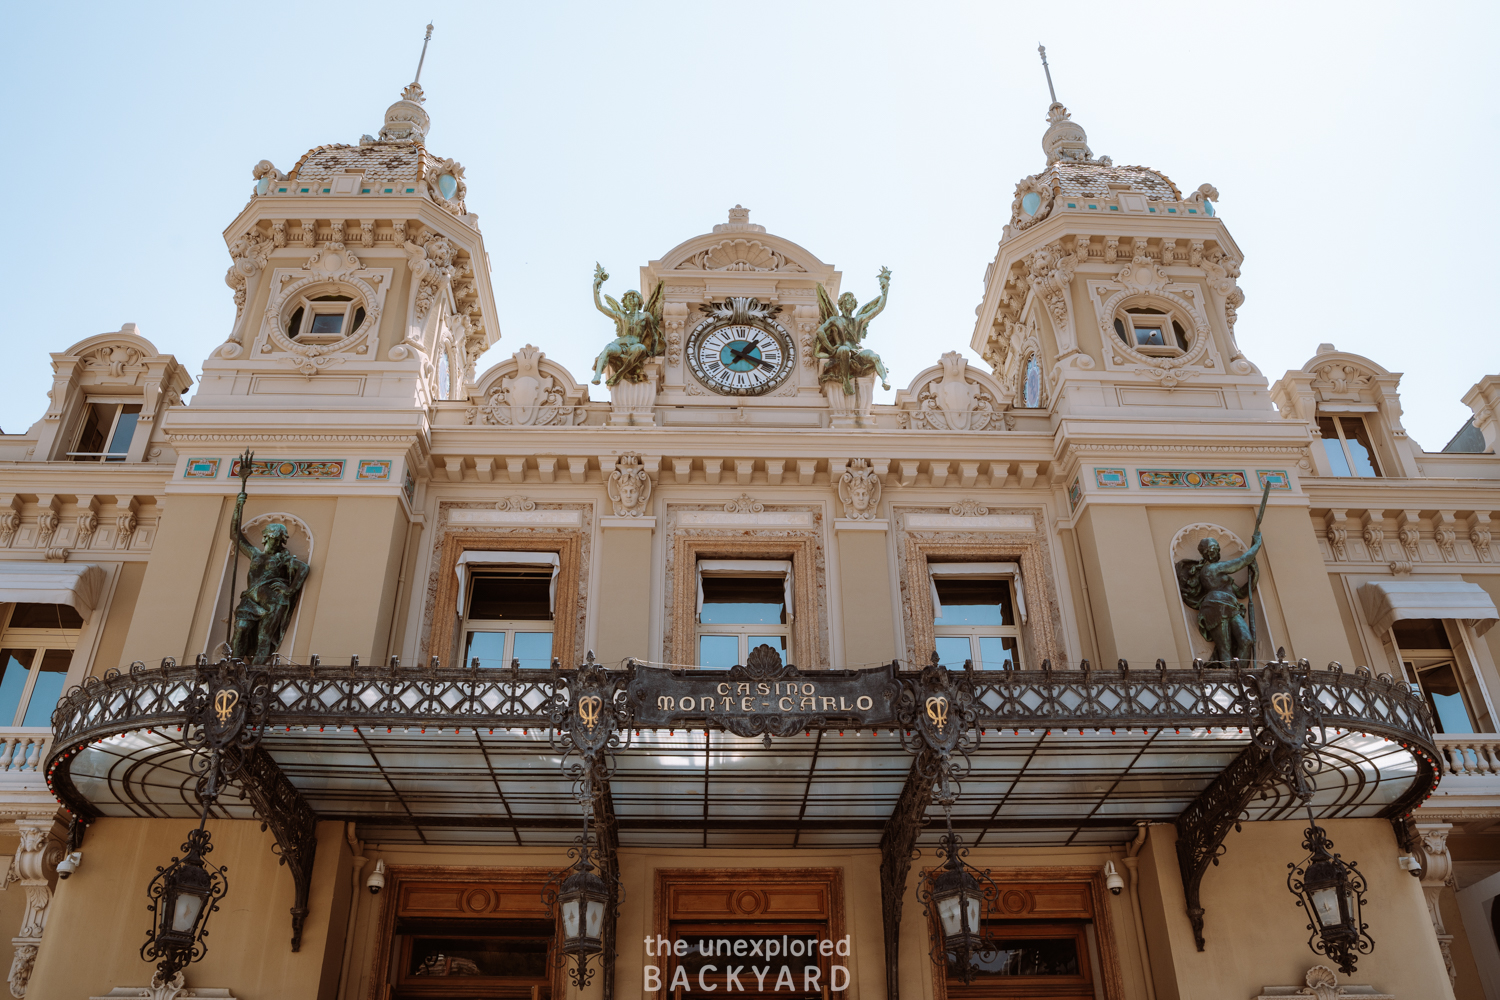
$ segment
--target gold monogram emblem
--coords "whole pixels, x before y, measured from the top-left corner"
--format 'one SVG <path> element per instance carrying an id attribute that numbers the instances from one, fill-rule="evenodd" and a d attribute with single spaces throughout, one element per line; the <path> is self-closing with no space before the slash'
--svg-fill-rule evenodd
<path id="1" fill-rule="evenodd" d="M 927 699 L 925 705 L 926 714 L 941 733 L 945 728 L 948 715 L 948 698 L 940 696 L 932 696 Z"/>
<path id="2" fill-rule="evenodd" d="M 238 691 L 226 687 L 217 692 L 214 698 L 214 711 L 218 721 L 222 724 L 229 721 L 240 698 Z"/>
<path id="3" fill-rule="evenodd" d="M 1294 702 L 1292 696 L 1284 691 L 1273 695 L 1271 699 L 1271 707 L 1283 724 L 1289 727 L 1292 725 L 1294 717 Z"/>
<path id="4" fill-rule="evenodd" d="M 595 728 L 599 720 L 603 701 L 599 696 L 587 696 L 579 699 L 578 706 L 579 717 L 591 733 Z"/>

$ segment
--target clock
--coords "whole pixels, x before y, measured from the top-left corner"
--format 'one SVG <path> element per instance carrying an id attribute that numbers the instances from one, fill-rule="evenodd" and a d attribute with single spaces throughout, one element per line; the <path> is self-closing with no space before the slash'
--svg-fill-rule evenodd
<path id="1" fill-rule="evenodd" d="M 768 319 L 763 322 L 728 322 L 712 316 L 700 323 L 689 337 L 687 353 L 689 364 L 698 380 L 711 390 L 725 395 L 758 395 L 766 393 L 782 384 L 795 368 L 790 337 L 778 322 Z"/>

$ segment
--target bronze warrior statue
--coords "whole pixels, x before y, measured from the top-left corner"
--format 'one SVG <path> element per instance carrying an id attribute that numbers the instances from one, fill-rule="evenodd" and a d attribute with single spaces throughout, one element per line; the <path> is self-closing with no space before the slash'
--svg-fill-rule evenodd
<path id="1" fill-rule="evenodd" d="M 241 463 L 242 488 L 238 496 L 230 525 L 231 538 L 236 546 L 236 562 L 241 552 L 250 559 L 246 584 L 233 613 L 229 638 L 230 656 L 251 663 L 268 664 L 285 636 L 310 567 L 287 549 L 288 533 L 285 524 L 269 523 L 262 532 L 262 547 L 257 547 L 244 537 L 241 526 L 243 508 L 247 498 L 245 485 L 254 463 L 252 459 Z"/>
<path id="2" fill-rule="evenodd" d="M 1251 544 L 1244 553 L 1232 559 L 1222 560 L 1219 543 L 1211 537 L 1202 539 L 1198 545 L 1201 560 L 1185 559 L 1178 561 L 1176 569 L 1182 599 L 1187 606 L 1197 612 L 1197 625 L 1204 638 L 1213 644 L 1212 661 L 1226 662 L 1232 658 L 1253 661 L 1256 656 L 1252 606 L 1249 621 L 1240 603 L 1242 598 L 1251 598 L 1257 576 L 1256 557 L 1261 547 L 1261 536 L 1257 526 Z M 1234 574 L 1248 567 L 1249 573 L 1245 585 L 1235 584 Z"/>

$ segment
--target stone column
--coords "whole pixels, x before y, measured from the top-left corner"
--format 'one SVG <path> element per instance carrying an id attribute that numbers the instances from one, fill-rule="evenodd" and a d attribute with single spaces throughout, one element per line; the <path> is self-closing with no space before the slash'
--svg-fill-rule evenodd
<path id="1" fill-rule="evenodd" d="M 1422 865 L 1421 882 L 1429 913 L 1444 961 L 1450 984 L 1456 984 L 1456 972 L 1451 953 L 1451 946 L 1454 936 L 1446 931 L 1441 909 L 1441 896 L 1453 876 L 1453 863 L 1446 842 L 1452 823 L 1415 823 L 1418 839 L 1416 853 Z"/>
<path id="2" fill-rule="evenodd" d="M 65 849 L 63 828 L 51 816 L 19 818 L 15 822 L 20 839 L 13 870 L 15 878 L 26 891 L 26 907 L 19 935 L 12 939 L 15 951 L 8 979 L 11 995 L 17 998 L 24 998 L 45 927 L 52 896 L 52 885 L 56 878 L 56 865 L 62 859 Z"/>

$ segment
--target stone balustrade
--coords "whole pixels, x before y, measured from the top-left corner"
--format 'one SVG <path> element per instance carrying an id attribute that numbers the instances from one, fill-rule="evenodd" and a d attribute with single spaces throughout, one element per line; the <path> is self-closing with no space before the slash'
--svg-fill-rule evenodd
<path id="1" fill-rule="evenodd" d="M 1434 737 L 1442 758 L 1444 775 L 1464 775 L 1493 776 L 1500 775 L 1500 734 L 1471 734 L 1449 735 L 1438 734 Z"/>
<path id="2" fill-rule="evenodd" d="M 53 738 L 50 732 L 31 728 L 5 727 L 0 729 L 0 776 L 40 773 L 49 754 Z"/>

